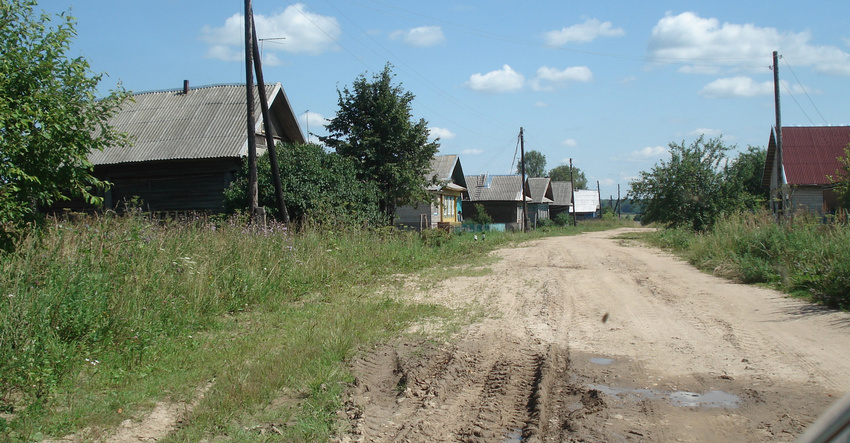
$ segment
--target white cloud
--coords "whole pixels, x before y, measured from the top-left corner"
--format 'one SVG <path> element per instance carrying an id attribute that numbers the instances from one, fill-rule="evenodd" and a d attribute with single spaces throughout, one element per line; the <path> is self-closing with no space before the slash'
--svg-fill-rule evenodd
<path id="1" fill-rule="evenodd" d="M 305 4 L 297 3 L 286 8 L 283 12 L 273 16 L 254 15 L 258 38 L 283 38 L 283 40 L 263 42 L 264 62 L 271 64 L 279 64 L 278 58 L 271 53 L 278 51 L 316 55 L 328 51 L 337 49 L 336 41 L 341 31 L 338 21 L 334 18 L 307 12 Z M 206 57 L 228 61 L 242 61 L 244 52 L 244 15 L 236 14 L 226 19 L 222 27 L 204 26 L 201 30 L 200 39 L 209 45 Z"/>
<path id="2" fill-rule="evenodd" d="M 436 45 L 444 42 L 445 38 L 440 26 L 423 26 L 404 31 L 396 31 L 390 34 L 390 37 L 394 39 L 402 39 L 407 45 L 418 47 L 427 47 Z"/>
<path id="3" fill-rule="evenodd" d="M 679 70 L 683 72 L 704 73 L 720 73 L 726 68 L 737 69 L 762 70 L 771 63 L 770 56 L 777 47 L 790 65 L 809 66 L 822 73 L 850 76 L 850 55 L 837 47 L 829 46 L 815 46 L 810 44 L 811 32 L 791 33 L 780 33 L 777 29 L 761 27 L 749 24 L 720 23 L 716 18 L 703 18 L 692 12 L 685 12 L 678 15 L 668 14 L 658 22 L 652 31 L 648 46 L 649 55 L 660 62 L 690 63 Z"/>
<path id="4" fill-rule="evenodd" d="M 698 128 L 688 134 L 697 137 L 704 135 L 707 137 L 718 137 L 722 135 L 722 131 L 718 129 L 704 128 Z"/>
<path id="5" fill-rule="evenodd" d="M 649 160 L 657 160 L 662 158 L 666 156 L 668 152 L 668 148 L 661 146 L 656 146 L 654 147 L 646 147 L 636 151 L 631 152 L 627 157 L 627 161 L 637 162 L 641 162 Z"/>
<path id="6" fill-rule="evenodd" d="M 299 123 L 305 136 L 307 137 L 308 141 L 317 141 L 311 134 L 322 134 L 326 133 L 324 126 L 328 124 L 329 121 L 319 113 L 310 111 L 306 111 L 298 116 Z"/>
<path id="7" fill-rule="evenodd" d="M 429 127 L 429 138 L 433 140 L 434 139 L 439 138 L 444 140 L 449 139 L 455 138 L 456 134 L 445 128 L 433 127 Z"/>
<path id="8" fill-rule="evenodd" d="M 465 155 L 479 155 L 483 153 L 484 153 L 484 151 L 480 149 L 465 149 L 467 150 L 463 150 L 461 153 Z"/>
<path id="9" fill-rule="evenodd" d="M 750 77 L 742 76 L 722 78 L 713 81 L 704 87 L 699 93 L 700 95 L 711 98 L 748 97 L 769 96 L 774 94 L 774 85 L 773 81 L 757 82 Z M 782 92 L 789 90 L 794 93 L 806 93 L 805 89 L 799 85 L 790 85 L 786 82 L 780 80 L 782 87 Z"/>
<path id="10" fill-rule="evenodd" d="M 559 31 L 549 31 L 544 34 L 545 40 L 548 45 L 560 46 L 570 42 L 586 43 L 594 40 L 598 37 L 613 37 L 625 35 L 625 31 L 620 28 L 614 28 L 610 21 L 602 22 L 596 19 L 587 19 L 584 23 L 578 24 L 568 27 L 563 28 Z"/>
<path id="11" fill-rule="evenodd" d="M 574 147 L 578 145 L 577 141 L 573 139 L 567 139 L 560 143 L 564 146 L 569 147 Z"/>
<path id="12" fill-rule="evenodd" d="M 537 71 L 537 75 L 532 82 L 532 88 L 536 90 L 551 90 L 568 82 L 590 82 L 593 78 L 593 73 L 587 66 L 581 66 L 569 67 L 562 70 L 546 66 L 542 66 Z"/>
<path id="13" fill-rule="evenodd" d="M 513 70 L 509 65 L 505 64 L 500 70 L 492 71 L 485 74 L 478 73 L 471 75 L 470 80 L 466 82 L 466 86 L 473 90 L 488 93 L 499 93 L 516 91 L 523 88 L 525 80 L 523 75 Z"/>

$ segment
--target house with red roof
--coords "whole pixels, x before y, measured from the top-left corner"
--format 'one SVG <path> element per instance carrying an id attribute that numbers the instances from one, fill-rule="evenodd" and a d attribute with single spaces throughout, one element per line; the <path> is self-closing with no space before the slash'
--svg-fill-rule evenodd
<path id="1" fill-rule="evenodd" d="M 845 149 L 850 143 L 850 126 L 829 126 L 795 127 L 781 127 L 781 155 L 777 153 L 777 143 L 775 129 L 771 131 L 762 181 L 763 186 L 770 188 L 772 198 L 771 207 L 775 212 L 784 208 L 792 211 L 805 210 L 817 213 L 826 213 L 834 211 L 838 205 L 837 197 L 829 176 L 837 176 L 842 164 L 837 158 L 845 155 Z M 777 159 L 781 156 L 781 163 Z"/>

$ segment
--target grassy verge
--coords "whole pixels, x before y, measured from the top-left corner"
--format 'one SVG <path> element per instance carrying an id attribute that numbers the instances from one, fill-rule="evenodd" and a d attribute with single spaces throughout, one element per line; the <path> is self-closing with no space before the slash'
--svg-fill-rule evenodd
<path id="1" fill-rule="evenodd" d="M 768 212 L 754 214 L 745 212 L 719 221 L 711 231 L 698 234 L 683 229 L 662 229 L 647 237 L 656 245 L 672 249 L 695 266 L 713 273 L 745 283 L 759 283 L 768 285 L 828 306 L 843 309 L 850 309 L 850 226 L 841 224 L 823 224 L 818 220 L 802 217 L 783 223 L 776 223 Z"/>
<path id="2" fill-rule="evenodd" d="M 198 403 L 182 426 L 168 438 L 172 441 L 193 441 L 225 435 L 236 441 L 255 441 L 260 434 L 286 441 L 325 440 L 337 427 L 342 390 L 351 380 L 345 361 L 360 348 L 397 334 L 424 317 L 439 317 L 455 322 L 454 313 L 433 305 L 398 302 L 402 281 L 392 276 L 483 260 L 488 251 L 511 242 L 613 227 L 612 223 L 584 223 L 577 229 L 542 229 L 529 234 L 491 233 L 485 241 L 474 241 L 472 234 L 456 235 L 402 233 L 394 230 L 309 230 L 295 234 L 279 226 L 258 230 L 246 229 L 239 219 L 160 224 L 137 217 L 98 217 L 71 223 L 55 223 L 20 243 L 17 252 L 0 258 L 0 437 L 12 440 L 36 440 L 75 433 L 87 440 L 104 436 L 103 431 L 152 409 L 157 401 Z"/>

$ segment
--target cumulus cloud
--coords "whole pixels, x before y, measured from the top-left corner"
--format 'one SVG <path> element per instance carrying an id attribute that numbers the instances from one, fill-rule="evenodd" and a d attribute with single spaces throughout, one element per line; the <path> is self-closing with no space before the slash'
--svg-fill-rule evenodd
<path id="1" fill-rule="evenodd" d="M 577 141 L 573 139 L 567 139 L 560 143 L 564 146 L 569 147 L 574 147 L 578 145 Z"/>
<path id="2" fill-rule="evenodd" d="M 501 69 L 483 74 L 479 73 L 471 75 L 470 79 L 466 82 L 466 86 L 475 91 L 487 93 L 494 93 L 513 92 L 522 89 L 525 79 L 523 75 L 513 70 L 509 65 L 505 64 Z"/>
<path id="3" fill-rule="evenodd" d="M 718 129 L 704 128 L 697 128 L 689 133 L 689 135 L 697 137 L 703 135 L 707 137 L 718 137 L 722 135 L 722 131 Z"/>
<path id="4" fill-rule="evenodd" d="M 657 146 L 653 147 L 645 147 L 639 150 L 630 153 L 627 158 L 628 161 L 639 162 L 650 160 L 657 160 L 662 158 L 666 156 L 668 152 L 668 148 L 663 146 Z"/>
<path id="5" fill-rule="evenodd" d="M 264 62 L 276 65 L 280 61 L 273 53 L 277 51 L 315 55 L 328 51 L 337 49 L 336 41 L 341 31 L 338 21 L 333 17 L 322 16 L 308 11 L 304 4 L 299 3 L 286 7 L 283 12 L 273 16 L 254 15 L 258 38 L 284 38 L 263 45 Z M 204 26 L 201 30 L 200 39 L 209 45 L 206 57 L 229 61 L 242 61 L 244 52 L 244 15 L 236 14 L 226 19 L 222 27 Z"/>
<path id="6" fill-rule="evenodd" d="M 531 82 L 533 90 L 551 90 L 564 85 L 569 82 L 590 82 L 593 78 L 593 73 L 587 66 L 581 66 L 569 67 L 562 70 L 546 66 L 538 68 L 536 77 Z"/>
<path id="7" fill-rule="evenodd" d="M 455 138 L 456 134 L 449 130 L 449 129 L 437 127 L 429 127 L 429 138 L 433 140 L 437 138 L 443 139 L 443 140 Z"/>
<path id="8" fill-rule="evenodd" d="M 418 47 L 430 47 L 444 42 L 445 38 L 440 26 L 423 26 L 404 31 L 396 31 L 390 34 L 390 37 L 394 39 L 402 39 L 407 45 Z"/>
<path id="9" fill-rule="evenodd" d="M 599 37 L 615 37 L 625 35 L 625 31 L 621 28 L 615 28 L 610 21 L 602 22 L 596 19 L 588 19 L 583 23 L 574 25 L 569 27 L 565 27 L 560 30 L 546 32 L 544 35 L 546 43 L 555 46 L 560 46 L 570 42 L 587 43 L 592 41 Z"/>
<path id="10" fill-rule="evenodd" d="M 816 71 L 829 74 L 850 76 L 850 54 L 835 46 L 817 46 L 810 44 L 811 32 L 791 33 L 781 33 L 777 29 L 746 24 L 721 23 L 716 18 L 703 18 L 692 12 L 685 12 L 678 15 L 668 14 L 658 22 L 652 31 L 648 46 L 649 55 L 660 62 L 672 61 L 690 63 L 679 70 L 683 72 L 708 73 L 719 73 L 725 68 L 763 70 L 766 63 L 770 64 L 770 54 L 777 48 L 781 48 L 781 52 L 790 65 L 812 66 Z"/>
<path id="11" fill-rule="evenodd" d="M 758 82 L 749 77 L 743 76 L 721 78 L 713 81 L 704 87 L 698 94 L 710 98 L 751 97 L 762 96 L 769 96 L 774 94 L 774 85 L 772 81 Z M 784 90 L 789 90 L 795 93 L 806 93 L 805 89 L 799 85 L 790 85 L 786 82 L 780 81 Z"/>
<path id="12" fill-rule="evenodd" d="M 315 141 L 315 137 L 310 134 L 321 134 L 326 132 L 324 126 L 328 124 L 329 120 L 319 113 L 310 111 L 307 111 L 298 116 L 299 124 L 303 129 L 308 140 L 309 141 Z"/>

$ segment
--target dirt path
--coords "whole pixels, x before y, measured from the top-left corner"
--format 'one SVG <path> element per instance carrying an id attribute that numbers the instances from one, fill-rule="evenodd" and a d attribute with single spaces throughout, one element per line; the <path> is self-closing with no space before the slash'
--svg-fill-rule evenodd
<path id="1" fill-rule="evenodd" d="M 676 258 L 639 244 L 612 238 L 626 229 L 536 241 L 523 247 L 496 251 L 500 259 L 484 277 L 457 277 L 440 283 L 436 289 L 406 295 L 454 307 L 481 305 L 488 314 L 445 343 L 401 342 L 386 345 L 353 362 L 358 376 L 347 411 L 354 428 L 341 441 L 790 441 L 832 403 L 850 389 L 850 316 L 787 299 L 777 292 L 732 283 L 703 274 Z"/>

